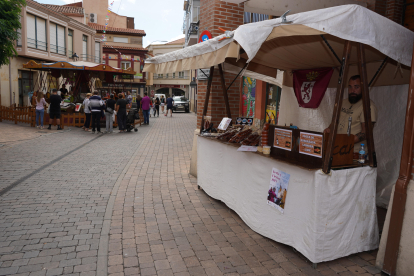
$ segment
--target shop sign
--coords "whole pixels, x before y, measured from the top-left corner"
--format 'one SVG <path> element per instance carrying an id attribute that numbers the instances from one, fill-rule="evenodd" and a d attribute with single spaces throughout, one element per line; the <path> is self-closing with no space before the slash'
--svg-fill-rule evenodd
<path id="1" fill-rule="evenodd" d="M 274 137 L 274 147 L 289 151 L 293 150 L 292 149 L 292 130 L 283 129 L 277 128 L 275 128 Z"/>
<path id="2" fill-rule="evenodd" d="M 277 209 L 283 214 L 284 212 L 288 188 L 290 177 L 290 175 L 286 173 L 275 168 L 272 169 L 269 189 L 268 191 L 267 204 Z"/>
<path id="3" fill-rule="evenodd" d="M 143 73 L 136 73 L 134 76 L 135 79 L 143 79 Z"/>
<path id="4" fill-rule="evenodd" d="M 197 72 L 197 79 L 200 80 L 207 80 L 209 77 L 210 73 L 210 69 L 198 69 Z"/>
<path id="5" fill-rule="evenodd" d="M 161 84 L 157 84 L 159 85 L 155 85 L 155 87 L 170 88 L 185 88 L 185 86 L 183 85 L 175 85 Z"/>
<path id="6" fill-rule="evenodd" d="M 299 151 L 302 154 L 313 156 L 320 158 L 322 158 L 322 153 L 323 135 L 319 134 L 308 133 L 304 132 L 300 132 L 300 136 Z"/>
<path id="7" fill-rule="evenodd" d="M 247 125 L 251 126 L 253 123 L 253 118 L 239 117 L 237 117 L 236 120 L 237 124 L 240 125 Z"/>

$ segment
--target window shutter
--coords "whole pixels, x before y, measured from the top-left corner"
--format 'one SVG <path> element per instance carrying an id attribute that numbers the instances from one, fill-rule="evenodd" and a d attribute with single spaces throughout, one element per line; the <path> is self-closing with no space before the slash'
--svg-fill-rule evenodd
<path id="1" fill-rule="evenodd" d="M 99 42 L 95 42 L 95 61 L 96 63 L 100 63 L 100 56 L 101 58 L 100 49 L 100 44 Z"/>
<path id="2" fill-rule="evenodd" d="M 82 44 L 83 42 L 83 60 L 85 60 L 86 62 L 87 58 L 87 41 L 85 41 L 85 35 L 83 38 Z"/>
<path id="3" fill-rule="evenodd" d="M 35 16 L 30 14 L 27 14 L 27 37 L 28 43 L 27 41 L 28 47 L 35 48 L 36 48 L 36 35 L 35 20 Z"/>
<path id="4" fill-rule="evenodd" d="M 56 53 L 57 53 L 57 44 L 56 29 L 57 25 L 55 23 L 51 23 L 50 21 L 50 30 L 49 28 L 50 36 L 50 42 L 51 52 Z"/>
<path id="5" fill-rule="evenodd" d="M 58 29 L 58 37 L 57 41 L 58 49 L 58 53 L 62 55 L 66 55 L 65 30 L 65 28 L 63 26 L 57 25 Z"/>
<path id="6" fill-rule="evenodd" d="M 71 56 L 75 53 L 73 53 L 73 32 L 72 30 L 68 30 L 68 51 L 69 57 L 73 57 Z"/>
<path id="7" fill-rule="evenodd" d="M 43 19 L 38 17 L 36 18 L 36 22 L 37 30 L 36 28 L 37 36 L 37 48 L 41 50 L 47 50 L 47 46 L 46 29 L 46 21 Z"/>

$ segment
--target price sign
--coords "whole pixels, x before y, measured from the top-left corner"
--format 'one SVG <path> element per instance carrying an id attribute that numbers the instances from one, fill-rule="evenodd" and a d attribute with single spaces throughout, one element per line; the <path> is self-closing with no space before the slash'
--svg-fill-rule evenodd
<path id="1" fill-rule="evenodd" d="M 219 130 L 225 130 L 223 131 L 227 130 L 228 127 L 232 120 L 233 119 L 229 118 L 225 117 L 225 119 L 224 117 L 218 127 Z"/>
<path id="2" fill-rule="evenodd" d="M 315 134 L 311 133 L 301 132 L 300 134 L 299 153 L 314 156 L 320 158 L 322 158 L 322 151 L 323 135 L 319 134 Z"/>
<path id="3" fill-rule="evenodd" d="M 274 147 L 279 148 L 285 150 L 291 151 L 292 149 L 292 130 L 290 130 L 275 128 L 274 137 Z"/>

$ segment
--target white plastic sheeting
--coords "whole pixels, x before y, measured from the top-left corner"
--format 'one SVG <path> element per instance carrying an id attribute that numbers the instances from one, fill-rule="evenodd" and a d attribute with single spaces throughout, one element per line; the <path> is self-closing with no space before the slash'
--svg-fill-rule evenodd
<path id="1" fill-rule="evenodd" d="M 391 86 L 375 87 L 370 90 L 370 97 L 377 107 L 378 118 L 374 128 L 374 140 L 377 157 L 378 167 L 377 190 L 377 205 L 383 207 L 387 208 L 391 193 L 392 188 L 398 178 L 405 120 L 405 116 L 408 92 L 408 85 L 400 85 L 396 86 Z M 302 129 L 321 132 L 328 127 L 332 119 L 333 106 L 335 101 L 336 89 L 328 89 L 318 109 L 302 108 L 299 107 L 293 89 L 289 87 L 283 86 L 282 91 L 279 116 L 279 125 L 288 125 L 291 123 Z M 345 91 L 345 98 L 347 98 L 347 88 Z"/>
<path id="2" fill-rule="evenodd" d="M 303 169 L 287 163 L 281 162 L 253 153 L 237 152 L 237 148 L 198 136 L 198 183 L 209 196 L 222 201 L 230 208 L 235 211 L 250 228 L 258 233 L 271 239 L 291 246 L 300 252 L 313 263 L 325 262 L 359 252 L 376 249 L 379 242 L 375 199 L 376 183 L 376 169 L 367 167 L 335 171 L 330 175 L 326 175 L 319 171 Z M 267 196 L 272 168 L 276 168 L 291 175 L 290 178 L 285 207 L 284 214 L 267 204 Z"/>

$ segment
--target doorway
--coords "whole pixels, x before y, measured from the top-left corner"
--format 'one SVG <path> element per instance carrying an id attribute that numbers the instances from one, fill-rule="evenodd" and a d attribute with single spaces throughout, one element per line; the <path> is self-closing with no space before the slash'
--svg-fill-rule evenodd
<path id="1" fill-rule="evenodd" d="M 19 75 L 18 84 L 19 94 L 18 105 L 21 106 L 28 105 L 30 101 L 28 98 L 29 94 L 32 90 L 33 80 L 33 72 L 27 71 L 19 70 Z"/>

